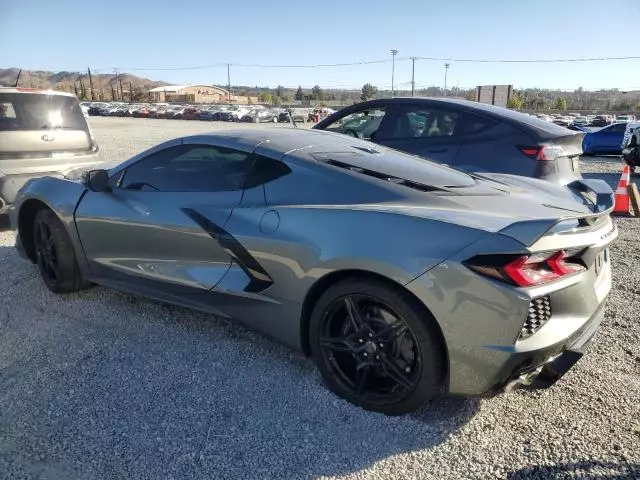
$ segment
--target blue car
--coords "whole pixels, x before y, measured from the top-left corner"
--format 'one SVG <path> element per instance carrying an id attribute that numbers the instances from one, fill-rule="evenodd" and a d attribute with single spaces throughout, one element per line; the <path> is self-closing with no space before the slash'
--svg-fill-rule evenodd
<path id="1" fill-rule="evenodd" d="M 582 145 L 584 154 L 621 154 L 621 146 L 626 128 L 627 123 L 616 123 L 599 129 L 593 129 L 585 134 Z"/>

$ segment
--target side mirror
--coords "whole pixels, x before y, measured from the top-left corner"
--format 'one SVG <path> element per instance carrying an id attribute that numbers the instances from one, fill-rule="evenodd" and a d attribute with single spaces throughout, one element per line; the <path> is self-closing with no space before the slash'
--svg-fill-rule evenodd
<path id="1" fill-rule="evenodd" d="M 86 187 L 90 190 L 94 192 L 103 192 L 110 191 L 109 180 L 109 176 L 107 170 L 100 169 L 98 170 L 93 170 L 85 172 L 83 176 L 83 182 Z"/>

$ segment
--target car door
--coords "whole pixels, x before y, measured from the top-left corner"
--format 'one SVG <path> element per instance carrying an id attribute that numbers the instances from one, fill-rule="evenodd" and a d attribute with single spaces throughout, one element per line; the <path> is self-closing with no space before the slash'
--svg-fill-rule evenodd
<path id="1" fill-rule="evenodd" d="M 233 210 L 242 200 L 242 185 L 251 164 L 251 149 L 244 150 L 200 143 L 179 143 L 153 152 L 114 175 L 111 180 L 112 188 L 109 192 L 87 192 L 76 210 L 76 225 L 92 276 L 118 283 L 131 290 L 173 291 L 181 293 L 200 292 L 212 289 L 227 272 L 231 264 L 231 257 L 216 239 L 216 232 L 226 224 Z"/>
<path id="2" fill-rule="evenodd" d="M 620 149 L 626 128 L 626 123 L 617 123 L 619 124 L 614 124 L 608 127 L 605 127 L 601 133 L 602 137 L 601 141 L 602 149 L 606 151 L 612 151 L 616 152 L 620 150 Z"/>
<path id="3" fill-rule="evenodd" d="M 458 134 L 462 113 L 449 107 L 439 107 L 426 102 L 409 103 L 396 103 L 388 106 L 384 120 L 379 129 L 374 135 L 374 139 L 377 143 L 426 158 L 449 164 L 453 163 L 459 151 Z"/>

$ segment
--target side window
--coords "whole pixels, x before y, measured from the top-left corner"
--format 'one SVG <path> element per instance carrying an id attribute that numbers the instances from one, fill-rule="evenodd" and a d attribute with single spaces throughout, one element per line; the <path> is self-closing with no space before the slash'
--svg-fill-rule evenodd
<path id="1" fill-rule="evenodd" d="M 265 184 L 292 172 L 288 165 L 280 161 L 259 155 L 253 155 L 254 160 L 251 169 L 246 178 L 243 187 L 244 189 L 248 189 Z"/>
<path id="2" fill-rule="evenodd" d="M 456 133 L 463 135 L 472 135 L 487 130 L 496 125 L 499 121 L 482 116 L 473 113 L 465 112 L 463 115 L 460 128 Z"/>
<path id="3" fill-rule="evenodd" d="M 625 131 L 626 129 L 626 124 L 622 123 L 614 125 L 609 129 L 609 132 L 614 133 L 621 133 Z"/>
<path id="4" fill-rule="evenodd" d="M 128 168 L 120 182 L 120 188 L 151 191 L 178 192 L 190 192 L 227 191 L 241 189 L 252 162 L 251 154 L 233 149 L 208 145 L 180 145 L 159 151 L 141 160 Z"/>
<path id="5" fill-rule="evenodd" d="M 381 107 L 359 111 L 342 117 L 326 127 L 325 130 L 348 135 L 369 140 L 375 135 L 379 128 L 385 115 L 385 109 Z"/>
<path id="6" fill-rule="evenodd" d="M 450 137 L 458 134 L 461 116 L 460 112 L 454 110 L 418 105 L 409 105 L 399 105 L 397 108 L 385 123 L 384 129 L 379 132 L 379 139 L 437 138 Z"/>

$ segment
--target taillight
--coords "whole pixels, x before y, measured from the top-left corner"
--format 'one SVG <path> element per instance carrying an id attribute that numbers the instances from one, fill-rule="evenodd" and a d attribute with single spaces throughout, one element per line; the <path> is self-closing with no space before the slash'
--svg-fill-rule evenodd
<path id="1" fill-rule="evenodd" d="M 518 146 L 519 150 L 526 156 L 535 159 L 539 161 L 553 161 L 562 156 L 566 156 L 566 153 L 562 147 L 556 146 Z"/>
<path id="2" fill-rule="evenodd" d="M 551 282 L 571 274 L 586 270 L 584 266 L 568 257 L 565 251 L 560 251 L 518 256 L 508 255 L 503 256 L 495 255 L 475 257 L 464 263 L 467 267 L 482 275 L 521 287 L 535 286 Z"/>

